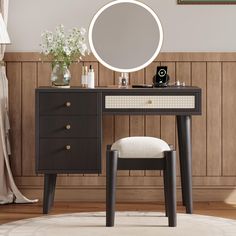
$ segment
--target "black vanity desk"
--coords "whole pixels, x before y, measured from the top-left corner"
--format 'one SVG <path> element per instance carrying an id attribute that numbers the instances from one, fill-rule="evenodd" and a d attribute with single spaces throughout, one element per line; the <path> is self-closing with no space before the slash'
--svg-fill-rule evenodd
<path id="1" fill-rule="evenodd" d="M 113 87 L 104 87 L 92 89 L 85 89 L 77 87 L 73 87 L 69 89 L 60 89 L 49 87 L 41 87 L 36 90 L 36 173 L 44 174 L 44 193 L 43 212 L 47 214 L 53 204 L 57 173 L 101 173 L 101 167 L 102 125 L 102 115 L 173 115 L 177 117 L 177 123 L 181 177 L 182 193 L 182 199 L 188 213 L 192 213 L 193 209 L 192 196 L 191 145 L 191 115 L 201 115 L 201 89 L 197 87 L 187 87 L 147 88 L 133 88 L 121 89 Z"/>

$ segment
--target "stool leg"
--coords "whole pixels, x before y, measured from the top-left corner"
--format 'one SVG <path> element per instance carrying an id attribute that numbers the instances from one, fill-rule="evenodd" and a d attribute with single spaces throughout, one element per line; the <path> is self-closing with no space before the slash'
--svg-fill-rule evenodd
<path id="1" fill-rule="evenodd" d="M 118 156 L 118 152 L 116 151 L 111 151 L 107 150 L 106 157 L 106 182 L 106 226 L 110 227 L 113 226 L 114 226 L 115 214 L 115 203 L 116 183 L 117 166 Z"/>
<path id="2" fill-rule="evenodd" d="M 165 169 L 163 172 L 164 191 L 164 195 L 165 205 L 165 209 L 166 217 L 168 217 L 168 195 L 167 197 L 168 193 L 168 189 L 167 180 L 168 182 L 167 177 L 167 173 Z"/>
<path id="3" fill-rule="evenodd" d="M 167 171 L 165 170 L 164 169 L 163 174 L 164 189 L 164 194 L 165 208 L 165 216 L 168 217 L 168 195 L 167 197 L 168 193 L 167 176 Z"/>
<path id="4" fill-rule="evenodd" d="M 176 152 L 174 151 L 167 151 L 166 153 L 165 151 L 166 163 L 167 180 L 168 190 L 168 195 L 167 193 L 168 199 L 168 222 L 170 227 L 175 227 L 177 223 L 176 206 Z"/>

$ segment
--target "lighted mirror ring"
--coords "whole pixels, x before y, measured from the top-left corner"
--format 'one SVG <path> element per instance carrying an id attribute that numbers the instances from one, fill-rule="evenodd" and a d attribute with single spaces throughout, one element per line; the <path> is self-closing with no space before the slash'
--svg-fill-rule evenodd
<path id="1" fill-rule="evenodd" d="M 132 72 L 140 70 L 146 67 L 152 62 L 153 62 L 158 55 L 161 49 L 163 41 L 163 29 L 160 21 L 158 17 L 154 11 L 148 6 L 143 3 L 139 2 L 135 0 L 117 0 L 109 3 L 104 6 L 96 13 L 91 22 L 89 28 L 89 35 L 88 33 L 90 48 L 93 54 L 101 64 L 102 64 L 106 67 L 114 71 L 121 72 Z M 132 3 L 140 6 L 146 9 L 152 15 L 156 22 L 158 26 L 159 30 L 159 42 L 157 47 L 156 50 L 151 58 L 142 65 L 134 68 L 127 69 L 117 68 L 107 63 L 99 56 L 94 47 L 92 36 L 93 30 L 94 25 L 97 19 L 100 15 L 102 13 L 108 8 L 116 4 L 120 4 L 121 3 Z"/>

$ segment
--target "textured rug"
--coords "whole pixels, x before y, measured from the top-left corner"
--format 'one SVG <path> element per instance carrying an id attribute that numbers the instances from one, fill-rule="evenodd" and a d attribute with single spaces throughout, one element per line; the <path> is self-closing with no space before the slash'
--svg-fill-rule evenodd
<path id="1" fill-rule="evenodd" d="M 6 224 L 0 225 L 0 236 L 54 236 L 52 235 L 61 236 L 122 236 L 183 236 L 187 235 L 196 236 L 236 236 L 236 221 L 227 219 L 207 216 L 197 215 L 178 214 L 178 226 L 175 228 L 171 228 L 167 226 L 167 219 L 163 213 L 151 212 L 116 212 L 116 223 L 115 227 L 109 228 L 105 228 L 105 212 L 99 213 L 81 213 L 47 216 L 18 221 Z"/>

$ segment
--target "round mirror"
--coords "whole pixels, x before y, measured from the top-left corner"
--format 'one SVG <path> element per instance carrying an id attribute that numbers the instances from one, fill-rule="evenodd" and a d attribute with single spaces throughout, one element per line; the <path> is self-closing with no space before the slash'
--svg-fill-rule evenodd
<path id="1" fill-rule="evenodd" d="M 117 0 L 112 2 L 111 2 L 100 9 L 92 19 L 89 29 L 89 40 L 91 51 L 98 60 L 101 63 L 109 69 L 120 72 L 131 72 L 139 70 L 150 64 L 157 56 L 161 48 L 163 40 L 163 30 L 159 19 L 153 10 L 146 5 L 140 2 L 132 0 Z"/>

